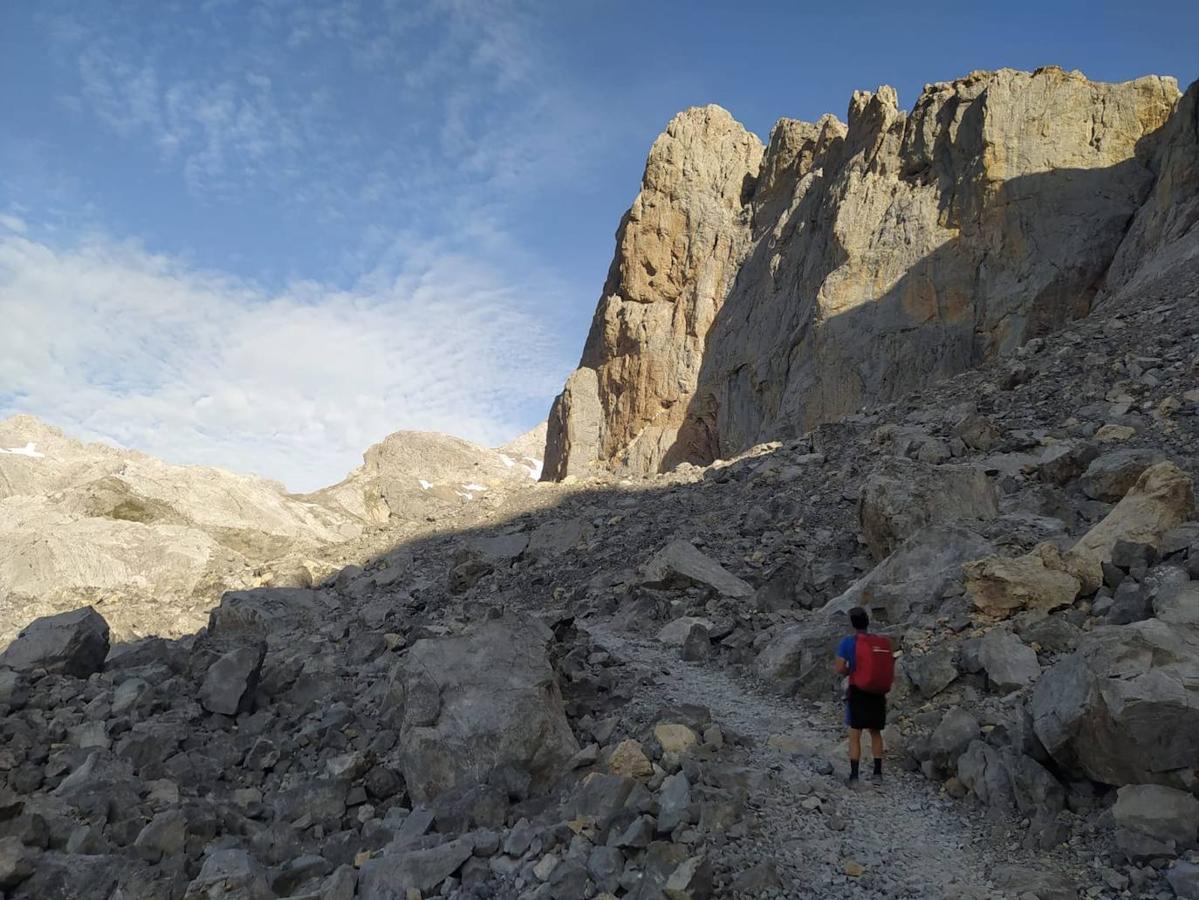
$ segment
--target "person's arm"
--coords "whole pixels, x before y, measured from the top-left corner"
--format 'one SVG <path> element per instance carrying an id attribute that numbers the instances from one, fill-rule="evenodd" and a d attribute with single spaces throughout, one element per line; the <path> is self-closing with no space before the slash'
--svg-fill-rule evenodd
<path id="1" fill-rule="evenodd" d="M 834 662 L 835 671 L 838 675 L 845 676 L 850 673 L 850 667 L 846 652 L 844 640 L 838 647 Z"/>

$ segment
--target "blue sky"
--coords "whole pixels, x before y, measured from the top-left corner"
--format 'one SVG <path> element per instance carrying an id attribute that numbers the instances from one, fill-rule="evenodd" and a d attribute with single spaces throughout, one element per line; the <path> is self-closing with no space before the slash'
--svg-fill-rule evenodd
<path id="1" fill-rule="evenodd" d="M 1061 65 L 1105 81 L 1172 73 L 1184 84 L 1199 76 L 1199 4 L 1168 1 L 1147 9 L 1129 3 L 871 4 L 318 0 L 6 2 L 0 10 L 0 336 L 0 415 L 30 411 L 74 433 L 130 445 L 171 459 L 260 472 L 302 490 L 338 479 L 370 443 L 399 428 L 444 429 L 484 443 L 498 443 L 537 423 L 578 354 L 612 254 L 614 228 L 636 192 L 647 147 L 673 114 L 689 105 L 718 102 L 763 138 L 780 115 L 808 119 L 845 111 L 852 90 L 892 83 L 909 107 L 923 84 L 986 68 Z"/>

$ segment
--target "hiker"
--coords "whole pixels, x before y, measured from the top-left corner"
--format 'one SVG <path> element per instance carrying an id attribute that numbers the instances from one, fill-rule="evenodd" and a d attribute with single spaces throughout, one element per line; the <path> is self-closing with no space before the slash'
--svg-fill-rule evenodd
<path id="1" fill-rule="evenodd" d="M 865 609 L 855 607 L 849 611 L 849 620 L 856 633 L 842 639 L 837 649 L 835 661 L 836 672 L 849 678 L 846 694 L 846 723 L 849 728 L 849 749 L 850 771 L 848 782 L 853 787 L 859 783 L 862 730 L 870 732 L 873 761 L 873 781 L 881 783 L 884 748 L 882 731 L 886 724 L 886 694 L 892 687 L 894 676 L 894 656 L 890 642 L 886 637 L 868 633 L 869 617 Z"/>

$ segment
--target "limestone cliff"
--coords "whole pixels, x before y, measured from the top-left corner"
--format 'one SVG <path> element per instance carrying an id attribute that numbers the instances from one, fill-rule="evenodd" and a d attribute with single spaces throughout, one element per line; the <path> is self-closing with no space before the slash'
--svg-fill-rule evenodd
<path id="1" fill-rule="evenodd" d="M 617 235 L 617 251 L 580 364 L 551 412 L 545 478 L 585 473 L 595 465 L 647 472 L 729 455 L 760 441 L 795 433 L 868 404 L 896 398 L 935 379 L 955 374 L 1087 314 L 1136 218 L 1129 240 L 1156 245 L 1166 237 L 1192 247 L 1194 216 L 1180 207 L 1179 195 L 1193 196 L 1194 146 L 1174 79 L 1151 76 L 1120 84 L 1093 83 L 1080 74 L 1047 67 L 1034 73 L 1002 70 L 926 86 L 910 113 L 901 111 L 893 88 L 854 94 L 845 126 L 829 115 L 814 124 L 782 119 L 773 130 L 767 150 L 719 108 L 692 109 L 677 116 L 652 148 L 641 190 Z M 1141 253 L 1129 249 L 1121 266 L 1121 283 L 1132 283 Z"/>
<path id="2" fill-rule="evenodd" d="M 1139 211 L 1111 266 L 1102 299 L 1127 297 L 1136 294 L 1173 297 L 1184 296 L 1199 283 L 1199 81 L 1188 90 L 1163 133 L 1155 163 L 1157 179 L 1151 194 Z"/>
<path id="3" fill-rule="evenodd" d="M 584 471 L 595 458 L 629 457 L 637 469 L 651 470 L 674 443 L 696 385 L 706 337 L 750 241 L 749 216 L 746 204 L 762 161 L 763 148 L 759 140 L 717 106 L 690 109 L 676 116 L 651 148 L 640 191 L 617 231 L 617 249 L 583 353 L 580 371 L 573 375 L 551 411 L 544 478 L 555 480 Z"/>

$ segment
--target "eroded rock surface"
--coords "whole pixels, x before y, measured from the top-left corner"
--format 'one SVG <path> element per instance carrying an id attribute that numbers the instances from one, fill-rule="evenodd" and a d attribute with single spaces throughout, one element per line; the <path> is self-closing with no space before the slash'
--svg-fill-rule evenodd
<path id="1" fill-rule="evenodd" d="M 893 88 L 853 94 L 846 126 L 829 116 L 814 124 L 780 120 L 765 150 L 718 108 L 692 109 L 675 118 L 651 151 L 642 188 L 619 233 L 617 253 L 580 364 L 577 372 L 551 414 L 547 478 L 585 472 L 595 463 L 651 473 L 687 460 L 702 464 L 907 392 L 994 358 L 1086 314 L 1110 267 L 1114 283 L 1132 284 L 1150 242 L 1169 244 L 1141 277 L 1159 279 L 1199 253 L 1195 228 L 1194 91 L 1182 103 L 1174 80 L 1152 76 L 1120 84 L 1097 83 L 1051 66 L 1031 73 L 1005 69 L 926 86 L 910 112 L 901 111 Z"/>

